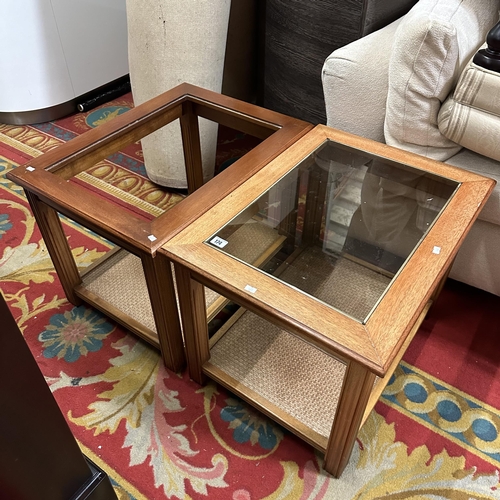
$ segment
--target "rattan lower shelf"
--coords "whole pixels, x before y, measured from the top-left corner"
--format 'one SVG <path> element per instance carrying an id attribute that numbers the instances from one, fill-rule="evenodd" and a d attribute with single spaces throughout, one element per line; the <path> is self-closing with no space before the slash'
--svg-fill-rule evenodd
<path id="1" fill-rule="evenodd" d="M 111 251 L 82 274 L 82 283 L 75 288 L 75 294 L 121 324 L 134 333 L 159 348 L 159 342 L 152 308 L 146 281 L 141 261 L 139 257 L 123 249 L 118 248 Z M 256 266 L 264 265 L 277 252 L 284 242 L 285 238 L 269 227 L 261 225 L 243 226 L 234 232 L 232 247 Z M 209 288 L 205 288 L 205 299 L 207 310 L 207 320 L 211 321 L 228 302 L 226 298 L 221 296 Z M 256 243 L 250 247 L 246 242 L 249 237 Z"/>
<path id="2" fill-rule="evenodd" d="M 90 269 L 82 275 L 82 283 L 74 289 L 78 296 L 150 343 L 159 348 L 159 343 L 152 309 L 146 282 L 140 258 L 122 248 L 107 255 Z M 220 301 L 221 297 L 215 292 L 206 288 L 205 296 L 208 309 L 212 318 L 224 305 L 225 301 Z"/>
<path id="3" fill-rule="evenodd" d="M 82 275 L 82 283 L 75 290 L 76 294 L 81 298 L 121 324 L 131 331 L 159 348 L 159 343 L 146 282 L 140 258 L 122 249 L 111 252 L 98 262 L 89 270 Z"/>
<path id="4" fill-rule="evenodd" d="M 337 406 L 346 369 L 346 365 L 286 331 L 270 323 L 251 312 L 240 309 L 232 319 L 221 329 L 213 340 L 210 352 L 212 358 L 202 366 L 205 373 L 271 417 L 318 449 L 324 452 L 326 448 Z"/>

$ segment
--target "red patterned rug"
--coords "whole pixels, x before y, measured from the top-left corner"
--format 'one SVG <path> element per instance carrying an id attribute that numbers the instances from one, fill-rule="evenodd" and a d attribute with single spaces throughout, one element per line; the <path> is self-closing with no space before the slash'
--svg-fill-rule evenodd
<path id="1" fill-rule="evenodd" d="M 30 348 L 84 453 L 109 474 L 119 499 L 197 499 L 208 498 L 238 500 L 263 499 L 488 499 L 499 498 L 500 426 L 500 298 L 449 280 L 361 432 L 347 468 L 339 480 L 321 471 L 322 456 L 306 444 L 213 382 L 202 388 L 190 381 L 185 373 L 175 374 L 163 368 L 157 351 L 93 309 L 85 306 L 73 307 L 66 300 L 21 189 L 4 178 L 7 171 L 132 107 L 130 94 L 92 111 L 54 122 L 31 126 L 0 125 L 0 276 L 2 292 Z M 182 198 L 178 194 L 166 194 L 146 178 L 139 145 L 134 145 L 91 169 L 74 182 L 82 182 L 149 218 Z M 78 265 L 84 268 L 110 248 L 108 243 L 68 220 L 64 222 Z M 241 151 L 243 137 L 223 132 L 219 139 L 218 165 L 229 164 Z"/>

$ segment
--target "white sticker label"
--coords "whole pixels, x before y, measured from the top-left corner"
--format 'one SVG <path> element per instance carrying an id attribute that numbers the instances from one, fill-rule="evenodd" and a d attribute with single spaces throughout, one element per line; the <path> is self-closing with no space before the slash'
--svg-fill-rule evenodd
<path id="1" fill-rule="evenodd" d="M 245 290 L 251 292 L 251 293 L 255 293 L 257 290 L 258 289 L 249 285 L 246 285 L 245 288 Z"/>
<path id="2" fill-rule="evenodd" d="M 29 172 L 35 171 L 35 168 L 31 166 L 29 166 L 25 168 L 27 169 L 25 170 L 31 171 Z"/>
<path id="3" fill-rule="evenodd" d="M 220 248 L 224 248 L 228 243 L 229 242 L 217 236 L 210 240 L 210 243 Z"/>
<path id="4" fill-rule="evenodd" d="M 442 247 L 434 246 L 433 251 L 434 254 L 440 254 L 441 248 Z"/>
<path id="5" fill-rule="evenodd" d="M 153 242 L 157 240 L 157 239 L 154 235 L 150 235 L 149 234 L 148 239 Z"/>

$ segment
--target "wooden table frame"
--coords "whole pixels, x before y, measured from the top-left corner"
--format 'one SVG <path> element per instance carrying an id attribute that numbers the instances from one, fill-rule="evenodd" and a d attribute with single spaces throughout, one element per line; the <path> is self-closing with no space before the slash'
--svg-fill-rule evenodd
<path id="1" fill-rule="evenodd" d="M 324 469 L 336 477 L 340 476 L 348 461 L 358 432 L 371 411 L 441 288 L 460 245 L 479 213 L 495 184 L 493 180 L 407 152 L 319 125 L 244 183 L 234 189 L 231 194 L 166 243 L 159 252 L 174 261 L 179 284 L 178 291 L 186 346 L 189 374 L 197 383 L 204 384 L 207 375 L 225 386 L 318 449 L 325 453 Z M 209 238 L 327 139 L 456 181 L 460 184 L 452 198 L 364 324 L 351 318 L 203 242 Z M 210 343 L 207 333 L 204 285 L 212 289 L 261 317 L 303 339 L 325 353 L 345 363 L 345 375 L 329 439 L 323 438 L 230 376 L 210 362 Z"/>
<path id="2" fill-rule="evenodd" d="M 23 187 L 68 300 L 75 305 L 86 301 L 160 349 L 165 365 L 176 372 L 186 364 L 170 261 L 156 251 L 171 237 L 194 221 L 202 213 L 213 206 L 312 128 L 310 124 L 188 84 L 182 84 L 157 97 L 11 171 L 7 177 Z M 180 120 L 189 196 L 173 208 L 150 222 L 142 219 L 107 200 L 89 195 L 83 187 L 66 181 L 72 177 L 174 120 Z M 105 301 L 85 290 L 60 220 L 59 213 L 66 216 L 140 258 L 151 302 L 156 332 L 145 327 Z M 198 117 L 208 119 L 264 140 L 259 145 L 211 181 L 203 185 Z"/>

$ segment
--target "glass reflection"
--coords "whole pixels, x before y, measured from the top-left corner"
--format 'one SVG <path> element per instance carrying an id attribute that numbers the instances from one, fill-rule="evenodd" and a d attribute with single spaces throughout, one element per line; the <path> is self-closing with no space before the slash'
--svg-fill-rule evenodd
<path id="1" fill-rule="evenodd" d="M 301 162 L 237 216 L 208 239 L 206 243 L 248 264 L 258 268 L 360 321 L 364 321 L 390 285 L 392 279 L 418 245 L 458 186 L 456 182 L 329 141 L 326 142 Z"/>

